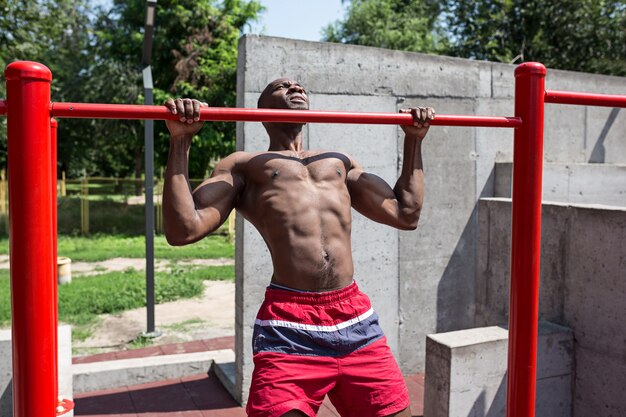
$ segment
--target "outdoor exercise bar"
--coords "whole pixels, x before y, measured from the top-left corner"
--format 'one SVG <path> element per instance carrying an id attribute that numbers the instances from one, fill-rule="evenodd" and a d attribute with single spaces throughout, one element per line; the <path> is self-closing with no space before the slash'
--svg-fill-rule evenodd
<path id="1" fill-rule="evenodd" d="M 626 107 L 626 95 L 617 95 L 597 94 L 573 92 L 547 90 L 545 93 L 545 103 L 597 106 L 610 107 Z"/>
<path id="2" fill-rule="evenodd" d="M 56 340 L 57 324 L 54 309 L 55 266 L 51 254 L 54 250 L 53 207 L 56 190 L 52 176 L 56 165 L 51 148 L 51 117 L 133 118 L 146 119 L 177 119 L 160 106 L 106 105 L 102 104 L 50 103 L 51 71 L 42 64 L 24 61 L 12 62 L 6 69 L 7 101 L 0 104 L 0 112 L 5 112 L 8 119 L 10 210 L 10 244 L 13 350 L 13 391 L 14 417 L 53 417 L 57 403 L 55 358 L 57 351 Z M 438 115 L 431 125 L 501 127 L 515 128 L 511 270 L 510 332 L 507 401 L 507 417 L 534 417 L 539 274 L 543 129 L 543 116 L 545 67 L 538 63 L 524 63 L 517 67 L 515 74 L 515 117 Z M 247 109 L 211 109 L 202 109 L 201 119 L 206 120 L 382 124 L 412 124 L 412 115 L 393 113 L 364 113 Z"/>
<path id="3" fill-rule="evenodd" d="M 391 113 L 353 112 L 331 111 L 259 109 L 211 107 L 213 108 L 202 108 L 200 112 L 200 120 L 209 121 L 243 121 L 288 122 L 360 124 L 379 124 L 410 125 L 414 123 L 411 114 Z M 178 120 L 178 116 L 173 114 L 163 106 L 128 105 L 81 103 L 51 103 L 51 115 L 56 117 L 77 118 L 147 119 Z M 450 115 L 437 115 L 431 125 L 487 127 L 503 127 L 514 128 L 521 126 L 521 119 L 513 117 Z"/>

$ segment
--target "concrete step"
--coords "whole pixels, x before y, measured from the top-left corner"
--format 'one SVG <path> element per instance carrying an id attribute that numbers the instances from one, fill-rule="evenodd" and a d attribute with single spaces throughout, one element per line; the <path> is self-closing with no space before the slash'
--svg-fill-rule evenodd
<path id="1" fill-rule="evenodd" d="M 201 352 L 154 356 L 141 358 L 124 359 L 76 364 L 72 365 L 73 383 L 74 393 L 80 393 L 114 388 L 181 377 L 209 371 L 214 362 L 222 363 L 235 362 L 235 353 L 231 348 Z"/>

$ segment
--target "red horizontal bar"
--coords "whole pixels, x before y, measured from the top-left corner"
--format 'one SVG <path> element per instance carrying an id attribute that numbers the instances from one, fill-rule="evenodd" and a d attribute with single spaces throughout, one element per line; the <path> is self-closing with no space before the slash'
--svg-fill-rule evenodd
<path id="1" fill-rule="evenodd" d="M 7 109 L 6 108 L 6 101 L 4 100 L 0 100 L 0 115 L 2 115 L 6 114 Z"/>
<path id="2" fill-rule="evenodd" d="M 560 91 L 547 90 L 545 92 L 545 102 L 548 103 L 562 104 L 581 105 L 595 106 L 614 107 L 626 108 L 626 95 L 613 95 Z"/>
<path id="3" fill-rule="evenodd" d="M 330 123 L 411 125 L 413 122 L 410 114 L 390 113 L 345 112 L 333 111 L 258 109 L 239 108 L 210 107 L 201 109 L 200 119 L 207 121 L 253 121 L 303 123 Z M 172 114 L 163 106 L 74 103 L 51 103 L 51 116 L 55 117 L 78 118 L 92 118 L 176 120 L 177 116 Z M 489 116 L 442 115 L 437 115 L 431 125 L 517 128 L 523 123 L 519 117 Z"/>

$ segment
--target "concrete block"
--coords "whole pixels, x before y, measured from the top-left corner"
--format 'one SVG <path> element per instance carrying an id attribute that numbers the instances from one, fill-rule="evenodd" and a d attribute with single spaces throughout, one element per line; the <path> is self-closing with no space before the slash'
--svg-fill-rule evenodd
<path id="1" fill-rule="evenodd" d="M 626 268 L 626 257 L 622 256 L 626 239 L 626 209 L 613 206 L 591 205 L 572 205 L 561 203 L 543 204 L 541 267 L 540 316 L 564 324 L 573 330 L 576 341 L 576 377 L 573 389 L 573 416 L 597 415 L 606 417 L 626 414 L 626 401 L 621 393 L 626 383 L 624 361 L 626 325 L 623 319 L 626 315 L 626 286 L 623 279 Z M 510 202 L 500 199 L 488 199 L 480 201 L 479 216 L 478 270 L 476 288 L 476 323 L 481 325 L 505 322 L 508 314 L 509 241 L 510 231 Z"/>
<path id="2" fill-rule="evenodd" d="M 508 318 L 511 234 L 511 199 L 492 198 L 494 199 L 481 199 L 479 203 L 479 220 L 476 286 L 476 325 L 483 326 L 507 322 Z M 540 315 L 542 319 L 561 323 L 563 319 L 563 294 L 566 275 L 565 271 L 567 248 L 567 240 L 563 233 L 569 226 L 569 214 L 567 205 L 554 203 L 544 203 L 542 210 L 542 231 L 541 252 Z"/>
<path id="3" fill-rule="evenodd" d="M 0 417 L 12 417 L 12 409 L 13 405 L 12 398 L 13 393 L 12 386 L 12 340 L 11 329 L 6 330 L 0 330 Z M 67 325 L 60 325 L 57 330 L 58 340 L 58 384 L 59 394 L 65 398 L 72 399 L 73 395 L 72 364 L 71 339 L 71 326 Z M 69 417 L 73 417 L 73 411 L 64 415 Z"/>
<path id="4" fill-rule="evenodd" d="M 626 165 L 608 164 L 574 164 L 569 166 L 570 168 L 568 198 L 567 202 L 578 204 L 600 204 L 626 207 Z"/>
<path id="5" fill-rule="evenodd" d="M 572 417 L 584 417 L 588 416 L 607 417 L 626 416 L 626 400 L 624 396 L 624 388 L 626 384 L 626 362 L 623 355 L 616 356 L 605 351 L 595 351 L 593 347 L 589 348 L 577 344 L 575 352 L 576 356 L 576 371 L 575 386 L 573 392 L 573 410 Z M 616 347 L 624 348 L 623 332 L 614 338 Z"/>
<path id="6" fill-rule="evenodd" d="M 429 335 L 427 343 L 425 394 L 424 413 L 425 417 L 487 416 L 491 417 L 504 416 L 506 397 L 506 379 L 508 340 L 508 331 L 502 327 L 494 326 L 439 334 Z M 541 322 L 538 335 L 538 369 L 537 376 L 538 392 L 536 406 L 536 415 L 548 417 L 569 417 L 571 402 L 571 383 L 573 368 L 573 333 L 568 329 L 551 323 Z"/>
<path id="7" fill-rule="evenodd" d="M 78 364 L 73 365 L 74 392 L 79 393 L 101 390 L 162 380 L 176 378 L 208 371 L 214 361 L 227 362 L 234 360 L 234 352 L 229 349 L 212 351 L 159 356 Z"/>
<path id="8" fill-rule="evenodd" d="M 623 394 L 626 383 L 626 303 L 626 283 L 624 279 L 626 268 L 626 208 L 597 207 L 577 207 L 572 213 L 569 232 L 567 266 L 566 271 L 564 320 L 573 329 L 576 339 L 576 383 L 574 393 L 574 416 L 592 415 L 602 417 L 626 415 L 626 399 Z"/>
<path id="9" fill-rule="evenodd" d="M 236 366 L 234 361 L 214 361 L 209 370 L 213 371 L 223 386 L 236 401 L 239 395 L 237 391 L 237 383 L 236 385 L 237 373 Z"/>
<path id="10" fill-rule="evenodd" d="M 626 207 L 626 164 L 569 164 L 547 163 L 544 165 L 543 180 L 543 201 L 579 204 L 600 204 Z M 495 167 L 494 193 L 496 197 L 503 197 L 510 198 L 511 194 L 512 174 L 512 162 L 496 162 Z"/>

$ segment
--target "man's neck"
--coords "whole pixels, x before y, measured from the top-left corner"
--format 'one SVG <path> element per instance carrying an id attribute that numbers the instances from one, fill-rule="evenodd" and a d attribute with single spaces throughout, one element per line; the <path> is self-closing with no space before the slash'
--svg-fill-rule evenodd
<path id="1" fill-rule="evenodd" d="M 270 138 L 270 142 L 269 151 L 276 151 L 289 150 L 298 152 L 302 150 L 302 125 L 296 124 L 283 124 L 273 123 L 271 124 L 266 124 L 266 129 Z"/>

